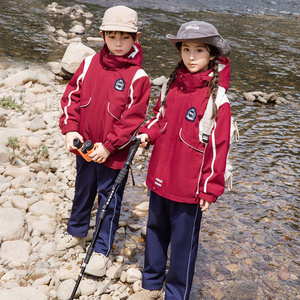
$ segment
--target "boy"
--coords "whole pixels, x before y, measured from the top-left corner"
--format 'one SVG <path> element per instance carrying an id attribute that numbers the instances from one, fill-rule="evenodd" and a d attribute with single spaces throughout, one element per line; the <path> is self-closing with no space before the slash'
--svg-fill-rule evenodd
<path id="1" fill-rule="evenodd" d="M 145 118 L 151 89 L 149 78 L 142 68 L 142 49 L 138 41 L 140 34 L 137 27 L 137 12 L 125 6 L 116 6 L 106 10 L 100 29 L 100 33 L 104 40 L 104 45 L 100 52 L 85 59 L 80 66 L 67 86 L 61 101 L 63 112 L 59 122 L 68 149 L 76 154 L 76 161 L 77 175 L 75 185 L 75 195 L 66 234 L 57 241 L 57 250 L 61 251 L 79 245 L 85 244 L 84 238 L 87 234 L 89 226 L 91 210 L 98 190 L 98 199 L 99 207 L 97 217 L 106 200 L 114 181 L 125 162 L 129 149 L 129 140 L 138 130 Z M 108 257 L 118 224 L 123 193 L 127 178 L 125 178 L 111 202 L 95 245 L 94 251 L 85 273 L 96 276 L 104 276 Z M 80 156 L 73 144 L 75 137 L 82 141 L 90 140 L 98 147 L 89 155 L 93 162 L 86 162 L 84 158 Z"/>

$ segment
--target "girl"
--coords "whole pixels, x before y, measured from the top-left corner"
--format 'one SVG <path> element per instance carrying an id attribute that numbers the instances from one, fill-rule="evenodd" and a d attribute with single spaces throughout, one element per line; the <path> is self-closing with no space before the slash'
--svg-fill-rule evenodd
<path id="1" fill-rule="evenodd" d="M 200 21 L 194 21 L 183 24 L 180 28 L 176 36 L 168 34 L 167 38 L 180 52 L 182 59 L 171 74 L 167 85 L 165 98 L 162 94 L 154 110 L 156 116 L 141 128 L 139 137 L 142 142 L 142 147 L 146 146 L 148 142 L 155 145 L 151 156 L 146 183 L 151 191 L 150 198 L 143 277 L 143 290 L 131 296 L 129 300 L 163 299 L 162 292 L 162 287 L 165 277 L 168 247 L 171 246 L 170 265 L 166 278 L 165 295 L 165 300 L 185 300 L 189 298 L 194 271 L 202 212 L 206 210 L 223 193 L 225 184 L 224 175 L 227 155 L 229 147 L 231 114 L 230 106 L 225 92 L 229 87 L 230 68 L 229 59 L 225 57 L 230 54 L 230 46 L 219 34 L 215 27 L 208 23 Z M 210 136 L 201 135 L 204 126 L 203 117 L 209 102 L 213 104 L 209 119 L 214 122 Z"/>

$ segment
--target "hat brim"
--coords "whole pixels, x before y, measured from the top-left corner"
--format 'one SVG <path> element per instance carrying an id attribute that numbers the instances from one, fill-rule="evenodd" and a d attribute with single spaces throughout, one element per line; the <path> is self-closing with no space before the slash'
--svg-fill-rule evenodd
<path id="1" fill-rule="evenodd" d="M 126 27 L 127 26 L 113 25 L 103 25 L 105 26 L 100 26 L 100 30 L 105 31 L 112 31 L 123 32 L 136 33 L 138 32 L 138 28 L 134 29 Z"/>
<path id="2" fill-rule="evenodd" d="M 220 56 L 226 57 L 230 55 L 231 51 L 231 49 L 229 45 L 220 35 L 208 36 L 201 38 L 192 38 L 186 39 L 178 38 L 175 36 L 171 34 L 167 34 L 166 37 L 171 44 L 178 50 L 177 43 L 186 41 L 187 42 L 199 42 L 214 46 L 215 47 L 219 50 L 220 54 Z"/>

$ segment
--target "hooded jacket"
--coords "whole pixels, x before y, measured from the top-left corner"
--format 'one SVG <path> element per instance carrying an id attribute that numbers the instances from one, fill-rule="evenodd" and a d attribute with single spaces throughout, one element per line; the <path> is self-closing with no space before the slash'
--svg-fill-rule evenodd
<path id="1" fill-rule="evenodd" d="M 129 151 L 129 141 L 131 137 L 139 128 L 143 122 L 146 116 L 151 87 L 149 78 L 142 68 L 142 47 L 138 44 L 134 44 L 130 52 L 124 56 L 119 56 L 111 55 L 106 45 L 101 49 L 100 53 L 87 57 L 82 63 L 68 84 L 61 100 L 61 105 L 63 112 L 60 118 L 59 125 L 63 134 L 74 130 L 83 136 L 84 141 L 90 140 L 94 143 L 101 142 L 111 153 L 105 163 L 106 166 L 115 169 L 121 169 L 123 166 Z M 78 151 L 71 151 L 73 152 L 79 155 Z"/>
<path id="2" fill-rule="evenodd" d="M 230 132 L 231 114 L 230 105 L 225 93 L 220 102 L 217 116 L 208 144 L 200 143 L 199 134 L 199 125 L 205 111 L 209 97 L 209 89 L 208 84 L 211 78 L 211 70 L 198 73 L 191 73 L 183 66 L 178 72 L 167 96 L 164 117 L 160 111 L 160 98 L 154 110 L 156 117 L 153 118 L 140 129 L 140 133 L 147 133 L 154 146 L 149 164 L 146 183 L 149 189 L 161 196 L 174 201 L 189 203 L 199 203 L 200 198 L 213 202 L 224 192 L 225 183 L 224 175 L 230 139 Z M 220 58 L 219 70 L 219 85 L 227 91 L 229 85 L 230 71 L 229 58 Z"/>

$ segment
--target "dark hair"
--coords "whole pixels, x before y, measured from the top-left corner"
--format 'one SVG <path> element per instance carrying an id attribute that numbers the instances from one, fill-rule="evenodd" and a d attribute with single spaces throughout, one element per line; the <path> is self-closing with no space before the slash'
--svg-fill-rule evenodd
<path id="1" fill-rule="evenodd" d="M 130 36 L 134 39 L 132 40 L 136 40 L 137 33 L 135 32 L 131 32 L 115 31 L 102 31 L 103 35 L 103 37 L 104 39 L 107 34 L 115 33 L 113 34 L 120 33 L 122 35 L 126 33 L 132 35 Z"/>
<path id="2" fill-rule="evenodd" d="M 183 60 L 179 61 L 181 62 L 178 62 L 174 69 L 169 76 L 169 79 L 167 84 L 166 91 L 164 98 L 165 99 L 161 99 L 161 104 L 164 108 L 165 107 L 167 96 L 168 93 L 170 88 L 176 77 L 178 71 L 184 64 L 183 65 Z"/>
<path id="3" fill-rule="evenodd" d="M 211 60 L 208 66 L 209 69 L 212 69 L 213 73 L 213 75 L 209 83 L 210 90 L 210 94 L 208 95 L 212 96 L 213 102 L 213 110 L 212 114 L 211 119 L 214 119 L 217 115 L 217 107 L 215 103 L 216 98 L 219 85 L 219 73 L 218 69 L 219 59 L 220 54 L 218 49 L 215 47 L 211 45 L 205 44 L 206 49 L 207 49 L 211 56 L 215 56 L 216 57 L 212 60 Z M 167 95 L 171 86 L 175 80 L 178 70 L 184 65 L 182 59 L 175 67 L 173 71 L 171 73 L 169 77 L 169 80 L 167 84 L 166 91 L 164 99 L 161 99 L 161 105 L 165 107 L 167 96 Z M 180 50 L 182 42 L 176 43 L 176 47 Z"/>

